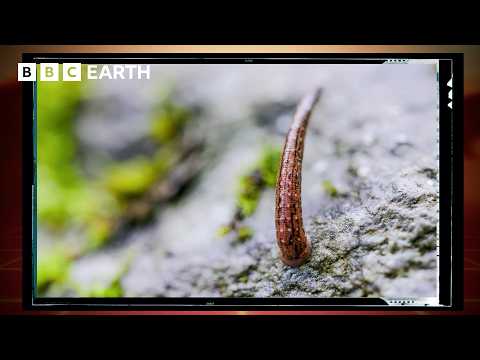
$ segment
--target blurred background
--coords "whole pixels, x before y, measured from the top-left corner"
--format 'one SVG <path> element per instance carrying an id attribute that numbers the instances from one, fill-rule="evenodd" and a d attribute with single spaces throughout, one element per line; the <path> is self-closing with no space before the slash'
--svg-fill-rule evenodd
<path id="1" fill-rule="evenodd" d="M 215 152 L 222 154 L 221 146 L 212 149 L 211 129 L 223 128 L 226 135 L 238 134 L 239 119 L 249 118 L 254 124 L 254 134 L 240 137 L 238 142 L 245 146 L 247 138 L 265 146 L 253 149 L 243 160 L 233 154 L 230 162 L 239 161 L 237 173 L 231 175 L 229 190 L 231 202 L 226 201 L 222 209 L 207 209 L 224 215 L 224 220 L 207 228 L 221 238 L 225 235 L 248 239 L 251 235 L 249 227 L 237 227 L 233 236 L 230 230 L 239 208 L 248 214 L 253 202 L 238 195 L 242 176 L 249 175 L 252 169 L 263 169 L 265 187 L 268 188 L 268 171 L 278 154 L 278 146 L 285 130 L 285 119 L 280 115 L 289 113 L 303 91 L 310 85 L 307 78 L 303 84 L 267 75 L 268 81 L 264 86 L 283 89 L 256 104 L 255 86 L 250 86 L 251 94 L 245 94 L 247 107 L 233 101 L 217 106 L 211 105 L 235 86 L 235 80 L 228 77 L 209 94 L 210 102 L 195 95 L 205 93 L 205 85 L 212 81 L 208 75 L 186 96 L 181 82 L 164 74 L 161 84 L 131 84 L 124 89 L 119 82 L 94 89 L 81 86 L 46 86 L 40 92 L 56 94 L 65 98 L 65 108 L 58 110 L 58 104 L 46 104 L 38 115 L 65 113 L 49 125 L 48 133 L 74 134 L 74 136 L 52 136 L 48 142 L 56 141 L 65 150 L 60 153 L 46 150 L 44 168 L 39 168 L 39 184 L 44 180 L 45 203 L 39 204 L 39 213 L 45 232 L 39 235 L 39 253 L 47 254 L 44 259 L 59 257 L 68 261 L 49 261 L 57 265 L 52 268 L 45 264 L 44 278 L 39 278 L 39 291 L 52 294 L 61 293 L 66 289 L 52 284 L 61 284 L 63 280 L 55 277 L 79 257 L 107 246 L 115 251 L 127 244 L 125 229 L 147 223 L 158 214 L 158 206 L 151 207 L 152 201 L 160 205 L 162 219 L 168 218 L 168 207 L 177 206 L 197 188 L 199 206 L 191 208 L 192 217 L 198 216 L 202 209 L 201 186 L 202 174 L 213 169 L 209 160 Z M 468 99 L 474 99 L 478 86 L 478 68 L 474 66 L 478 59 L 478 49 L 471 47 L 337 47 L 237 47 L 221 51 L 288 51 L 392 51 L 466 51 L 466 72 L 465 89 Z M 122 291 L 118 285 L 119 274 L 132 263 L 136 255 L 134 249 L 117 256 L 119 266 L 105 266 L 104 275 L 97 279 L 92 275 L 77 279 L 80 284 L 67 289 L 70 294 L 89 296 L 118 296 Z M 8 66 L 2 67 L 4 79 L 16 74 L 14 67 L 20 51 L 80 51 L 85 49 L 108 51 L 128 51 L 129 47 L 13 47 L 2 47 L 3 58 L 16 59 Z M 201 235 L 202 229 L 184 229 L 180 224 L 174 228 L 181 232 L 172 234 L 169 229 L 156 229 L 177 252 L 182 245 L 174 245 L 179 237 L 187 238 L 193 233 Z M 465 172 L 472 170 L 466 181 L 465 192 L 469 191 L 468 181 L 475 183 L 475 146 L 469 146 L 468 159 L 466 157 Z M 59 193 L 79 205 L 64 209 L 55 199 Z M 137 133 L 127 132 L 127 118 L 136 118 L 140 125 Z M 477 207 L 479 195 L 473 191 L 466 201 L 466 207 Z M 194 47 L 164 47 L 160 51 L 195 51 Z M 69 236 L 60 236 L 67 246 L 57 246 L 56 236 L 66 231 Z M 53 175 L 48 166 L 62 166 L 62 174 Z M 87 94 L 94 94 L 107 105 L 98 106 Z M 174 170 L 180 164 L 186 165 L 179 176 Z M 272 113 L 277 115 L 274 121 L 261 119 Z M 75 126 L 65 119 L 70 118 L 76 116 Z M 191 77 L 191 73 L 183 71 L 185 78 Z M 142 51 L 141 46 L 135 48 L 136 53 Z M 469 138 L 476 135 L 474 131 L 469 133 Z M 477 101 L 469 100 L 472 107 Z M 98 268 L 91 273 L 100 274 Z"/>

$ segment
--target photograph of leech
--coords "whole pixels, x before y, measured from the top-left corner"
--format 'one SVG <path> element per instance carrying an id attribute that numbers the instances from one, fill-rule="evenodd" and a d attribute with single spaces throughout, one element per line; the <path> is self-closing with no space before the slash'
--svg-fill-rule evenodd
<path id="1" fill-rule="evenodd" d="M 38 181 L 37 188 L 38 233 L 37 238 L 37 293 L 39 297 L 279 297 L 286 298 L 309 297 L 435 297 L 438 289 L 437 230 L 439 205 L 437 80 L 435 64 L 177 64 L 151 64 L 151 77 L 124 81 L 103 79 L 85 82 L 39 82 L 37 92 Z"/>

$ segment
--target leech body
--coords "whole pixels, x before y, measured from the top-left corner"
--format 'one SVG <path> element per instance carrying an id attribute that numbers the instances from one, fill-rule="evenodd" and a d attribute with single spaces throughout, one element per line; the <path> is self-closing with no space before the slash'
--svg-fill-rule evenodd
<path id="1" fill-rule="evenodd" d="M 277 243 L 280 251 L 280 256 L 282 260 L 286 265 L 294 267 L 300 266 L 310 257 L 311 251 L 311 244 L 304 231 L 302 214 L 301 197 L 301 178 L 302 164 L 304 149 L 304 141 L 309 120 L 312 111 L 320 96 L 320 90 L 318 89 L 302 99 L 296 110 L 293 122 L 288 132 L 283 150 L 276 189 L 275 219 Z"/>

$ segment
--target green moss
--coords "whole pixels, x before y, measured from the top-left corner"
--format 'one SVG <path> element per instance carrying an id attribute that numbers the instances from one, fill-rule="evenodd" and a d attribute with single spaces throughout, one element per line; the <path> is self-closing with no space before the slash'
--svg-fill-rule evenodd
<path id="1" fill-rule="evenodd" d="M 238 280 L 240 283 L 244 283 L 244 284 L 248 282 L 248 278 L 250 278 L 246 275 L 239 277 Z"/>
<path id="2" fill-rule="evenodd" d="M 249 239 L 253 236 L 253 231 L 250 227 L 246 226 L 242 226 L 238 228 L 235 229 L 230 226 L 222 226 L 218 229 L 217 234 L 219 237 L 223 237 L 230 233 L 234 232 L 235 234 L 235 240 L 240 243 L 244 242 Z"/>
<path id="3" fill-rule="evenodd" d="M 261 187 L 255 177 L 251 175 L 247 175 L 240 178 L 239 189 L 237 195 L 237 205 L 241 212 L 244 217 L 248 217 L 254 213 L 257 207 L 261 192 Z"/>
<path id="4" fill-rule="evenodd" d="M 324 180 L 322 184 L 323 186 L 324 191 L 331 197 L 337 197 L 338 193 L 337 188 L 333 185 L 331 181 L 327 180 Z"/>
<path id="5" fill-rule="evenodd" d="M 252 168 L 244 175 L 239 178 L 236 196 L 236 214 L 233 221 L 233 225 L 223 226 L 218 230 L 218 235 L 222 237 L 234 230 L 236 234 L 236 241 L 243 242 L 249 239 L 253 236 L 253 230 L 246 226 L 239 226 L 244 218 L 251 216 L 257 209 L 262 192 L 269 187 L 273 188 L 276 185 L 281 155 L 280 149 L 270 146 L 266 146 L 262 151 L 258 159 Z"/>
<path id="6" fill-rule="evenodd" d="M 237 240 L 241 242 L 243 242 L 249 239 L 253 236 L 253 230 L 249 227 L 245 226 L 241 226 L 237 231 Z"/>
<path id="7" fill-rule="evenodd" d="M 173 167 L 177 159 L 178 155 L 178 151 L 172 146 L 163 146 L 158 150 L 157 150 L 152 160 L 152 164 L 154 168 L 157 178 L 161 178 L 168 174 Z"/>
<path id="8" fill-rule="evenodd" d="M 241 283 L 247 283 L 249 278 L 250 273 L 257 268 L 254 266 L 249 266 L 249 267 L 243 270 L 235 275 L 236 280 Z"/>
<path id="9" fill-rule="evenodd" d="M 108 298 L 114 298 L 123 297 L 124 291 L 121 285 L 120 279 L 115 279 L 109 286 L 105 287 L 100 286 L 96 285 L 87 291 L 81 291 L 81 295 L 85 297 Z"/>
<path id="10" fill-rule="evenodd" d="M 217 230 L 217 234 L 219 237 L 223 237 L 230 233 L 232 230 L 231 226 L 227 226 L 226 225 L 222 226 Z"/>
<path id="11" fill-rule="evenodd" d="M 174 137 L 178 131 L 175 123 L 171 121 L 168 117 L 161 116 L 155 119 L 151 126 L 151 136 L 160 142 L 164 142 Z"/>
<path id="12" fill-rule="evenodd" d="M 188 120 L 191 118 L 190 112 L 184 108 L 176 105 L 170 101 L 165 101 L 159 108 L 159 109 L 152 119 L 150 130 L 151 137 L 160 143 L 167 143 L 174 139 L 180 134 Z"/>
<path id="13" fill-rule="evenodd" d="M 245 175 L 240 178 L 237 194 L 237 206 L 240 210 L 241 214 L 245 217 L 251 216 L 257 208 L 261 193 L 266 187 L 275 187 L 277 179 L 281 155 L 280 149 L 269 146 L 264 148 L 255 166 Z"/>
<path id="14" fill-rule="evenodd" d="M 92 221 L 88 223 L 87 228 L 87 232 L 89 241 L 88 242 L 85 250 L 93 250 L 98 248 L 105 244 L 109 239 L 111 237 L 113 228 L 112 227 L 112 222 L 106 219 L 102 218 L 98 218 L 97 220 Z"/>
<path id="15" fill-rule="evenodd" d="M 144 157 L 138 157 L 111 166 L 106 172 L 105 179 L 105 185 L 107 189 L 116 195 L 123 198 L 128 197 L 133 197 L 145 192 L 153 183 L 156 179 L 157 176 L 155 167 L 153 163 Z"/>
<path id="16" fill-rule="evenodd" d="M 263 182 L 267 186 L 272 188 L 276 186 L 277 179 L 281 157 L 281 153 L 280 149 L 271 147 L 266 147 L 263 151 L 261 158 L 258 165 Z"/>
<path id="17" fill-rule="evenodd" d="M 37 288 L 40 293 L 51 283 L 59 283 L 64 281 L 67 279 L 71 262 L 69 255 L 63 247 L 55 247 L 37 254 Z"/>

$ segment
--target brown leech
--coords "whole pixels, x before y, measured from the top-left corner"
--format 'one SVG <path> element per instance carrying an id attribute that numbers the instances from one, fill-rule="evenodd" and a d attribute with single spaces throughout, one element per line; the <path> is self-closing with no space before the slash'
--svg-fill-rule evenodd
<path id="1" fill-rule="evenodd" d="M 301 199 L 301 176 L 305 134 L 311 113 L 320 96 L 321 91 L 318 89 L 312 93 L 304 97 L 298 106 L 295 113 L 293 122 L 288 132 L 283 150 L 279 173 L 277 181 L 276 192 L 275 217 L 277 243 L 279 247 L 282 261 L 287 265 L 294 267 L 300 266 L 311 256 L 311 245 L 310 241 L 306 236 L 303 226 Z"/>

